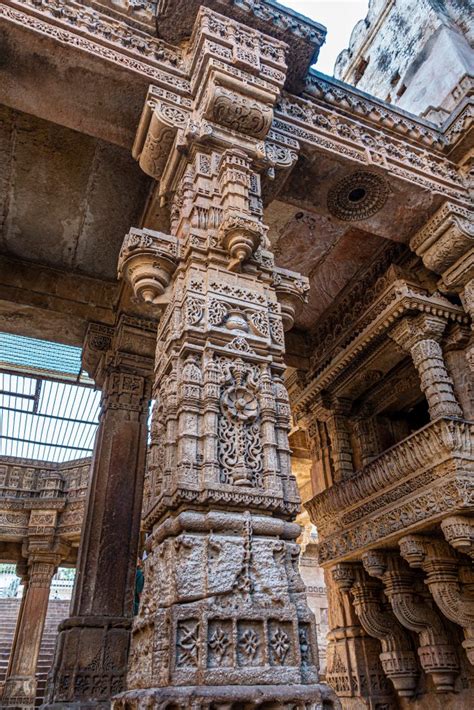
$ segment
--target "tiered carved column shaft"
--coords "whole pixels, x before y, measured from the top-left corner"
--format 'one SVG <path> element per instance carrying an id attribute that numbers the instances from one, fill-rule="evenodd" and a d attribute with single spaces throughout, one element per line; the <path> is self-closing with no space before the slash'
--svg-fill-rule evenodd
<path id="1" fill-rule="evenodd" d="M 108 704 L 110 696 L 122 689 L 125 681 L 132 611 L 146 450 L 148 406 L 151 392 L 149 376 L 153 364 L 143 353 L 154 338 L 154 325 L 122 316 L 116 330 L 91 325 L 84 353 L 84 364 L 102 386 L 101 412 L 95 446 L 72 605 L 72 615 L 61 624 L 56 646 L 55 658 L 49 679 L 48 702 L 51 706 Z M 134 344 L 138 349 L 138 354 L 133 352 Z"/>
<path id="2" fill-rule="evenodd" d="M 348 421 L 348 415 L 351 405 L 350 401 L 330 397 L 320 396 L 313 406 L 311 413 L 307 415 L 308 422 L 307 426 L 310 439 L 310 447 L 314 456 L 319 460 L 319 464 L 313 473 L 317 476 L 322 473 L 323 480 L 315 480 L 314 485 L 318 490 L 329 486 L 350 476 L 353 471 L 351 436 Z"/>
<path id="3" fill-rule="evenodd" d="M 391 337 L 404 349 L 410 353 L 419 374 L 421 387 L 427 399 L 430 415 L 432 419 L 442 416 L 451 416 L 462 417 L 462 411 L 456 399 L 454 394 L 452 381 L 447 372 L 441 347 L 439 341 L 446 327 L 445 321 L 434 316 L 421 315 L 411 319 L 406 318 L 399 322 L 391 332 Z"/>
<path id="4" fill-rule="evenodd" d="M 170 120 L 161 106 L 145 107 L 137 151 L 141 164 L 150 167 L 144 155 L 157 145 L 151 172 L 160 181 L 157 189 L 170 209 L 172 234 L 133 229 L 123 244 L 118 271 L 138 296 L 161 314 L 156 351 L 152 435 L 144 513 L 149 536 L 142 601 L 133 629 L 127 691 L 114 698 L 114 708 L 165 707 L 254 707 L 263 702 L 278 708 L 308 708 L 324 701 L 333 706 L 330 689 L 318 683 L 318 662 L 314 619 L 308 608 L 298 566 L 300 527 L 291 522 L 298 510 L 299 496 L 290 465 L 288 396 L 283 383 L 284 328 L 292 327 L 296 307 L 306 299 L 307 279 L 274 266 L 262 218 L 261 174 L 270 168 L 263 143 L 271 124 L 273 104 L 284 82 L 284 45 L 201 7 L 189 48 L 195 92 L 192 116 Z M 160 122 L 164 131 L 177 130 L 175 141 L 152 142 L 148 137 Z"/>

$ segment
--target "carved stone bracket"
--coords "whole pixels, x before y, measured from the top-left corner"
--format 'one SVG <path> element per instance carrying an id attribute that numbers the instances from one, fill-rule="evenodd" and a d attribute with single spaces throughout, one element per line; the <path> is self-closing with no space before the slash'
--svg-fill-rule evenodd
<path id="1" fill-rule="evenodd" d="M 471 593 L 467 587 L 463 587 L 459 579 L 460 564 L 461 560 L 455 552 L 445 541 L 418 535 L 411 535 L 401 538 L 399 542 L 401 554 L 411 567 L 420 568 L 426 573 L 426 583 L 438 607 L 446 617 L 463 628 L 465 636 L 464 647 L 471 664 L 474 665 L 474 601 Z"/>
<path id="2" fill-rule="evenodd" d="M 441 523 L 441 528 L 448 543 L 459 552 L 467 554 L 474 558 L 474 522 L 472 518 L 461 515 L 455 515 L 445 518 Z"/>
<path id="3" fill-rule="evenodd" d="M 309 282 L 308 278 L 282 268 L 275 267 L 274 271 L 273 282 L 277 296 L 281 306 L 283 324 L 285 331 L 291 329 L 294 323 L 296 309 L 308 301 Z"/>
<path id="4" fill-rule="evenodd" d="M 118 275 L 129 281 L 136 297 L 147 303 L 163 303 L 162 298 L 171 281 L 171 277 L 176 268 L 178 261 L 178 243 L 175 237 L 145 229 L 132 229 L 125 238 L 119 257 Z"/>
<path id="5" fill-rule="evenodd" d="M 453 690 L 455 678 L 459 670 L 459 664 L 455 650 L 441 617 L 435 609 L 430 606 L 416 590 L 415 576 L 397 555 L 373 550 L 362 555 L 363 566 L 369 574 L 382 580 L 386 595 L 390 602 L 395 616 L 404 627 L 418 634 L 419 642 L 418 653 L 423 670 L 430 674 L 438 692 L 448 692 Z"/>
<path id="6" fill-rule="evenodd" d="M 346 594 L 350 592 L 353 597 L 354 608 L 362 626 L 369 635 L 380 640 L 382 648 L 380 659 L 385 673 L 392 682 L 397 693 L 401 697 L 412 697 L 415 692 L 419 671 L 410 636 L 392 612 L 382 600 L 383 588 L 381 584 L 367 575 L 361 564 L 341 563 L 332 568 L 331 572 L 335 583 L 342 593 Z"/>

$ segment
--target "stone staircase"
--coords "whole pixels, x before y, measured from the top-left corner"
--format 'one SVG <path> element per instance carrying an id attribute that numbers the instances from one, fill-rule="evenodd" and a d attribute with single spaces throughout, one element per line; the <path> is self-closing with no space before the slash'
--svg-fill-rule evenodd
<path id="1" fill-rule="evenodd" d="M 54 600 L 50 599 L 37 666 L 37 676 L 38 682 L 37 691 L 36 706 L 39 707 L 43 701 L 48 673 L 53 659 L 58 624 L 69 615 L 70 600 Z M 11 646 L 13 639 L 17 617 L 20 606 L 20 599 L 0 598 L 0 689 L 2 688 L 5 678 Z"/>

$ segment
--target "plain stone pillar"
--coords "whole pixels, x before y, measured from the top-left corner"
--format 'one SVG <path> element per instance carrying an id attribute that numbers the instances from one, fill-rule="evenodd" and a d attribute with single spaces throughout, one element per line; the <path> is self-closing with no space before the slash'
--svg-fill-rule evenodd
<path id="1" fill-rule="evenodd" d="M 29 566 L 29 581 L 25 586 L 12 648 L 8 672 L 4 688 L 2 700 L 0 707 L 34 707 L 36 692 L 36 666 L 47 612 L 51 581 L 56 569 L 57 561 L 46 559 L 34 559 Z"/>
<path id="2" fill-rule="evenodd" d="M 135 330 L 123 320 L 108 349 L 94 375 L 103 388 L 101 412 L 92 465 L 92 472 L 78 562 L 78 567 L 72 607 L 72 615 L 61 624 L 57 642 L 55 660 L 50 676 L 48 690 L 48 704 L 58 707 L 90 707 L 107 703 L 110 696 L 122 689 L 126 673 L 140 523 L 147 436 L 147 423 L 150 388 L 147 358 L 136 358 L 117 349 L 124 330 Z M 104 349 L 109 343 L 93 332 L 97 349 Z M 140 332 L 128 338 L 129 342 L 140 342 Z"/>

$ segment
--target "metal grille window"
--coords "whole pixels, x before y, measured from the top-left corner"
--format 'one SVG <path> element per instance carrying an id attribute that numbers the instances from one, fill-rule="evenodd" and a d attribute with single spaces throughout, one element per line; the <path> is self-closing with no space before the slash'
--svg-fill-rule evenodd
<path id="1" fill-rule="evenodd" d="M 80 371 L 81 349 L 75 347 L 0 333 L 0 455 L 56 462 L 61 462 L 86 457 L 92 453 L 99 415 L 100 393 L 93 389 L 91 380 Z"/>

